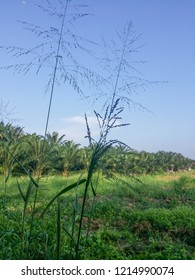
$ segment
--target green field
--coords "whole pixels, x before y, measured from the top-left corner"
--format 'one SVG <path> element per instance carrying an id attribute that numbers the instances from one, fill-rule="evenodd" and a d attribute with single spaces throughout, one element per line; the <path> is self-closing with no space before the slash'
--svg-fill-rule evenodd
<path id="1" fill-rule="evenodd" d="M 133 178 L 122 178 L 111 180 L 100 177 L 98 187 L 95 192 L 95 202 L 94 195 L 89 194 L 86 204 L 85 215 L 83 219 L 82 234 L 78 259 L 85 259 L 155 259 L 159 260 L 164 259 L 188 260 L 195 259 L 195 171 L 183 173 L 177 173 L 165 176 L 157 175 L 153 176 L 149 175 Z M 28 202 L 25 210 L 23 200 L 19 191 L 18 183 L 23 194 L 28 190 L 28 181 L 27 177 L 19 178 L 10 178 L 5 184 L 3 176 L 0 180 L 1 185 L 0 192 L 0 259 L 74 259 L 74 237 L 77 233 L 80 209 L 83 195 L 83 188 L 81 184 L 76 190 L 72 190 L 64 194 L 49 207 L 43 217 L 41 214 L 50 200 L 65 187 L 76 181 L 78 175 L 73 175 L 68 178 L 60 177 L 45 177 L 40 180 L 37 193 L 34 186 L 32 186 Z M 37 199 L 34 209 L 34 197 L 37 194 Z M 94 186 L 96 181 L 94 177 Z"/>

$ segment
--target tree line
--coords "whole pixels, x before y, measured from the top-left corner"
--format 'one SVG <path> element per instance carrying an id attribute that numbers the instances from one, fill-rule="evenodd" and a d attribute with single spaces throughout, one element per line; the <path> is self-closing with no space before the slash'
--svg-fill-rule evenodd
<path id="1" fill-rule="evenodd" d="M 45 137 L 34 133 L 33 134 L 25 133 L 21 127 L 8 123 L 0 122 L 0 174 L 6 176 L 10 174 L 17 176 L 26 174 L 26 169 L 32 176 L 39 177 L 46 175 L 59 175 L 68 176 L 72 172 L 83 171 L 83 172 L 87 171 L 89 166 L 93 147 L 92 146 L 82 147 L 77 143 L 72 140 L 66 140 L 64 135 L 59 135 L 58 132 L 47 133 Z M 110 176 L 115 173 L 127 175 L 136 174 L 154 174 L 167 172 L 171 172 L 195 168 L 195 161 L 185 157 L 179 153 L 160 151 L 156 153 L 149 153 L 145 151 L 137 151 L 121 144 L 111 147 L 101 160 L 98 167 L 102 169 L 103 174 Z"/>

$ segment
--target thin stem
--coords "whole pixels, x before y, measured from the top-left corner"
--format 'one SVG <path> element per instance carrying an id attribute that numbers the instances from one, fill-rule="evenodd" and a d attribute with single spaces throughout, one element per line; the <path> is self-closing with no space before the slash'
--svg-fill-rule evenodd
<path id="1" fill-rule="evenodd" d="M 85 244 L 86 244 L 88 239 L 90 227 L 92 218 L 92 216 L 95 204 L 96 198 L 96 197 L 94 194 L 92 203 L 90 213 L 88 220 L 87 227 L 87 231 L 86 235 Z M 96 185 L 95 192 L 97 189 L 100 175 L 100 170 L 98 170 L 98 172 L 96 180 Z"/>
<path id="2" fill-rule="evenodd" d="M 107 117 L 107 121 L 106 121 L 104 126 L 103 127 L 101 134 L 101 138 L 105 138 L 109 131 L 111 116 L 113 112 L 114 105 L 116 101 L 115 99 L 116 99 L 117 90 L 121 73 L 122 66 L 124 62 L 124 57 L 126 52 L 128 40 L 130 30 L 130 26 L 129 24 L 128 29 L 124 40 L 122 52 L 120 60 L 118 67 L 116 78 L 114 86 L 113 91 L 111 102 L 109 108 L 109 113 Z M 110 66 L 109 64 L 109 68 L 110 70 Z"/>
<path id="3" fill-rule="evenodd" d="M 89 174 L 86 182 L 84 194 L 83 199 L 82 207 L 81 211 L 81 215 L 79 224 L 79 228 L 77 240 L 76 247 L 76 260 L 78 257 L 79 249 L 81 234 L 83 220 L 84 212 L 86 201 L 88 189 L 91 177 L 92 176 L 89 176 L 92 175 L 90 171 L 90 174 L 90 175 Z"/>
<path id="4" fill-rule="evenodd" d="M 82 205 L 81 212 L 80 220 L 79 224 L 79 228 L 77 240 L 76 247 L 76 259 L 78 258 L 79 248 L 81 235 L 83 219 L 87 196 L 89 186 L 94 172 L 94 168 L 95 166 L 94 164 L 96 152 L 97 148 L 96 149 L 93 154 L 92 157 L 88 172 L 87 179 L 86 181 L 84 193 Z"/>
<path id="5" fill-rule="evenodd" d="M 58 44 L 57 52 L 56 57 L 54 71 L 53 75 L 51 91 L 50 96 L 48 111 L 47 116 L 45 131 L 44 136 L 46 137 L 48 130 L 49 121 L 51 109 L 52 102 L 54 90 L 56 77 L 58 64 L 59 60 L 59 56 L 61 43 L 62 39 L 63 29 L 65 24 L 65 20 L 69 1 L 66 1 L 66 3 L 63 16 L 61 28 L 60 33 Z"/>
<path id="6" fill-rule="evenodd" d="M 34 222 L 34 218 L 36 206 L 38 191 L 37 187 L 36 189 L 35 187 L 35 193 L 33 205 L 32 213 L 30 227 L 29 236 L 31 236 Z"/>
<path id="7" fill-rule="evenodd" d="M 112 110 L 114 104 L 117 91 L 119 80 L 121 72 L 121 68 L 123 63 L 125 53 L 128 39 L 128 32 L 125 39 L 125 42 L 123 46 L 123 49 L 121 57 L 120 62 L 118 69 L 117 75 L 114 88 L 112 99 L 110 109 L 110 113 L 109 117 L 110 117 Z"/>
<path id="8" fill-rule="evenodd" d="M 6 178 L 4 178 L 4 197 L 3 201 L 4 213 L 4 217 L 5 217 L 7 206 L 6 208 L 7 200 L 6 202 L 7 198 L 7 185 Z"/>
<path id="9" fill-rule="evenodd" d="M 56 241 L 57 239 L 56 243 L 57 241 L 56 248 L 56 259 L 59 260 L 60 258 L 60 251 L 61 247 L 60 249 L 61 239 L 61 214 L 60 201 L 58 197 L 57 204 L 57 216 L 56 231 Z"/>

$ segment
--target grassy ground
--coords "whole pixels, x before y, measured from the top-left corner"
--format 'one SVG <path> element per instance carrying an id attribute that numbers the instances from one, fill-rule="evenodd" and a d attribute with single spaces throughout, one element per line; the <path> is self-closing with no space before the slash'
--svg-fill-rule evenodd
<path id="1" fill-rule="evenodd" d="M 117 180 L 110 180 L 101 178 L 96 191 L 95 205 L 93 202 L 93 197 L 89 195 L 85 214 L 80 254 L 80 259 L 195 259 L 195 172 L 169 174 L 165 176 L 142 176 L 135 179 L 122 177 Z M 26 214 L 24 220 L 24 202 L 21 198 L 17 184 L 16 178 L 9 179 L 6 186 L 2 177 L 0 181 L 0 259 L 55 259 L 59 257 L 66 260 L 71 258 L 73 243 L 67 233 L 72 233 L 72 220 L 76 210 L 79 214 L 82 197 L 82 185 L 78 188 L 76 197 L 74 189 L 62 196 L 58 204 L 54 202 L 43 217 L 40 216 L 48 202 L 63 188 L 76 180 L 78 176 L 74 175 L 69 178 L 57 177 L 42 178 L 39 183 L 36 207 L 32 222 L 33 203 L 35 192 L 33 187 L 28 204 L 25 210 Z M 19 183 L 24 194 L 27 190 L 28 182 L 26 178 L 20 178 Z M 78 224 L 79 216 L 75 215 L 75 230 Z M 60 224 L 60 242 L 57 236 Z M 90 216 L 90 226 L 88 231 L 88 220 Z M 91 217 L 91 206 L 93 206 L 93 211 Z M 59 204 L 60 202 L 60 217 L 59 214 Z"/>

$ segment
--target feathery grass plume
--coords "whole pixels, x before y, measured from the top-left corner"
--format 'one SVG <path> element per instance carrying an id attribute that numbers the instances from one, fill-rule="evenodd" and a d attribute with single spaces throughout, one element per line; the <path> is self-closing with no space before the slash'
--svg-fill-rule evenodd
<path id="1" fill-rule="evenodd" d="M 91 15 L 90 13 L 84 12 L 89 6 L 77 4 L 75 0 L 69 0 L 59 1 L 49 0 L 51 1 L 46 0 L 44 5 L 35 5 L 47 16 L 54 17 L 59 22 L 59 26 L 51 27 L 47 29 L 43 28 L 37 24 L 29 23 L 25 21 L 17 21 L 23 25 L 25 31 L 29 32 L 34 36 L 37 41 L 36 45 L 32 47 L 4 46 L 0 46 L 0 49 L 5 50 L 8 54 L 12 55 L 14 59 L 19 60 L 23 58 L 25 62 L 0 67 L 0 69 L 11 70 L 19 74 L 27 74 L 29 71 L 34 69 L 37 75 L 43 69 L 48 72 L 48 81 L 45 90 L 50 92 L 45 131 L 45 137 L 48 132 L 48 128 L 51 109 L 55 86 L 61 83 L 65 83 L 69 85 L 81 96 L 85 99 L 85 94 L 80 85 L 86 82 L 86 83 L 96 88 L 100 84 L 101 84 L 107 81 L 100 75 L 91 70 L 86 66 L 81 63 L 79 58 L 82 58 L 84 54 L 89 56 L 95 58 L 94 52 L 90 50 L 89 46 L 98 45 L 75 32 L 74 27 L 83 18 Z"/>
<path id="2" fill-rule="evenodd" d="M 139 70 L 139 66 L 147 63 L 147 61 L 139 60 L 139 57 L 136 61 L 136 54 L 140 51 L 144 44 L 139 43 L 142 34 L 138 34 L 134 29 L 133 22 L 129 21 L 124 25 L 123 29 L 117 29 L 115 38 L 110 40 L 110 41 L 103 39 L 104 57 L 100 59 L 100 64 L 104 72 L 104 76 L 107 81 L 107 84 L 101 88 L 101 96 L 106 98 L 104 105 L 104 107 L 110 105 L 111 108 L 110 113 L 111 113 L 113 106 L 117 99 L 119 99 L 122 105 L 130 109 L 134 108 L 138 108 L 141 110 L 147 111 L 151 111 L 140 103 L 134 100 L 133 95 L 137 95 L 141 91 L 146 92 L 147 88 L 153 85 L 159 84 L 159 81 L 151 81 L 144 78 L 143 73 Z"/>
<path id="3" fill-rule="evenodd" d="M 92 137 L 86 114 L 85 115 L 86 124 L 87 130 L 87 137 L 89 140 L 90 145 L 92 149 L 92 153 L 90 163 L 88 168 L 86 181 L 85 184 L 85 188 L 83 196 L 83 199 L 79 224 L 77 241 L 76 248 L 75 247 L 76 258 L 80 257 L 79 256 L 79 252 L 80 248 L 81 236 L 83 221 L 85 211 L 87 196 L 90 187 L 91 185 L 92 192 L 95 199 L 96 193 L 94 187 L 93 189 L 93 184 L 92 180 L 95 172 L 100 167 L 102 158 L 111 147 L 119 142 L 121 144 L 122 142 L 118 140 L 107 140 L 108 135 L 113 128 L 124 126 L 129 124 L 122 124 L 114 125 L 119 118 L 119 114 L 123 111 L 123 108 L 118 108 L 119 102 L 118 99 L 111 106 L 107 106 L 103 117 L 95 111 L 96 118 L 97 118 L 100 130 L 99 138 L 96 142 Z M 98 185 L 98 183 L 95 184 Z M 87 235 L 88 237 L 88 232 Z"/>
<path id="4" fill-rule="evenodd" d="M 137 92 L 137 88 L 140 87 L 143 89 L 148 85 L 152 83 L 144 79 L 139 78 L 134 75 L 134 72 L 138 72 L 136 68 L 129 61 L 130 56 L 134 53 L 137 52 L 140 47 L 136 47 L 135 44 L 140 36 L 134 32 L 132 22 L 129 22 L 122 31 L 117 31 L 117 41 L 111 40 L 112 48 L 104 41 L 106 57 L 103 61 L 103 69 L 105 69 L 109 75 L 107 79 L 108 83 L 106 85 L 107 91 L 103 91 L 107 99 L 103 107 L 104 114 L 102 115 L 94 110 L 95 115 L 99 126 L 99 137 L 96 142 L 92 137 L 86 114 L 85 116 L 87 131 L 87 137 L 92 150 L 91 160 L 88 169 L 83 198 L 78 234 L 76 249 L 76 258 L 78 258 L 80 249 L 82 225 L 85 211 L 87 195 L 89 191 L 89 187 L 92 186 L 92 192 L 95 199 L 95 194 L 92 181 L 93 176 L 96 170 L 101 167 L 101 161 L 103 157 L 109 150 L 112 146 L 118 144 L 127 146 L 119 140 L 108 140 L 108 137 L 112 129 L 129 125 L 129 123 L 119 123 L 122 119 L 121 115 L 124 110 L 124 105 L 129 105 L 132 101 L 131 96 L 133 92 Z M 139 107 L 144 108 L 141 103 Z M 130 73 L 133 72 L 133 75 Z"/>

